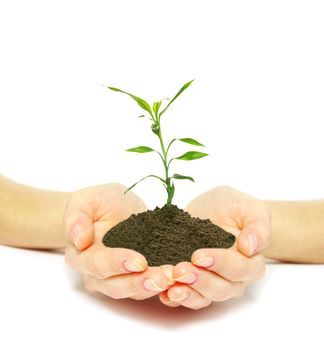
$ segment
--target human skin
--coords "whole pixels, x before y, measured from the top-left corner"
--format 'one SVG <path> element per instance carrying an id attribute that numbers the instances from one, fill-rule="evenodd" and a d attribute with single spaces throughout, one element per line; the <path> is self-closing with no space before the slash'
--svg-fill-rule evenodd
<path id="1" fill-rule="evenodd" d="M 178 282 L 180 277 L 186 275 L 189 282 L 180 279 L 181 283 L 177 283 L 166 291 L 160 294 L 160 301 L 173 308 L 182 305 L 190 308 L 197 309 L 207 306 L 213 301 L 221 301 L 241 296 L 246 286 L 263 276 L 265 266 L 262 254 L 267 258 L 286 262 L 305 263 L 324 263 L 324 200 L 302 201 L 261 201 L 227 186 L 222 186 L 211 190 L 194 199 L 186 208 L 192 215 L 210 219 L 215 223 L 237 236 L 237 245 L 234 249 L 199 249 L 193 253 L 191 262 L 181 262 L 174 267 L 173 276 Z M 204 257 L 211 257 L 210 266 L 202 267 L 196 262 Z M 249 234 L 256 234 L 256 240 L 249 238 Z M 269 239 L 272 230 L 272 240 Z M 253 242 L 257 243 L 255 248 Z"/>
<path id="2" fill-rule="evenodd" d="M 224 229 L 234 234 L 237 238 L 235 245 L 230 249 L 215 249 L 211 248 L 199 249 L 192 254 L 191 262 L 180 262 L 173 268 L 173 277 L 176 282 L 173 286 L 159 295 L 161 302 L 172 307 L 183 306 L 193 309 L 199 309 L 207 306 L 214 302 L 224 301 L 242 296 L 247 285 L 256 281 L 262 277 L 265 271 L 265 262 L 263 256 L 260 252 L 270 243 L 271 233 L 271 217 L 270 212 L 265 202 L 227 186 L 222 186 L 213 189 L 193 199 L 185 209 L 194 217 L 207 218 Z"/>
<path id="3" fill-rule="evenodd" d="M 0 211 L 0 244 L 25 248 L 51 249 L 62 248 L 66 246 L 68 240 L 62 228 L 62 220 L 64 213 L 66 204 L 70 194 L 66 192 L 50 191 L 36 188 L 18 183 L 0 174 L 0 196 L 1 200 Z"/>
<path id="4" fill-rule="evenodd" d="M 228 276 L 223 280 L 237 279 L 238 271 L 246 271 L 238 277 L 244 280 L 240 291 L 224 285 L 222 300 L 240 296 L 244 289 L 244 284 L 252 281 L 251 275 L 256 274 L 256 266 L 264 266 L 257 254 L 253 253 L 252 257 L 248 258 L 249 253 L 248 242 L 255 242 L 245 236 L 253 230 L 236 231 L 238 245 L 231 249 L 223 250 L 214 248 L 216 258 L 223 263 L 207 269 L 191 263 L 181 263 L 174 267 L 167 265 L 160 267 L 164 271 L 164 276 L 152 269 L 147 272 L 151 279 L 157 277 L 156 284 L 161 282 L 160 288 L 165 291 L 155 291 L 151 294 L 145 294 L 141 280 L 131 292 L 126 291 L 132 275 L 141 276 L 144 272 L 125 272 L 123 262 L 129 258 L 139 258 L 147 269 L 146 260 L 142 255 L 130 250 L 120 251 L 115 256 L 113 247 L 108 259 L 102 260 L 101 253 L 96 254 L 96 243 L 92 243 L 93 239 L 99 243 L 100 237 L 95 235 L 95 230 L 100 235 L 106 230 L 105 222 L 92 221 L 94 217 L 82 209 L 84 202 L 89 201 L 89 192 L 81 190 L 71 193 L 42 190 L 14 182 L 0 175 L 0 193 L 1 197 L 0 216 L 0 244 L 28 248 L 51 249 L 70 247 L 69 254 L 72 261 L 66 256 L 67 262 L 79 269 L 84 277 L 86 287 L 92 291 L 103 291 L 107 287 L 103 285 L 103 276 L 110 276 L 109 287 L 115 291 L 111 295 L 116 298 L 127 297 L 127 293 L 141 299 L 160 293 L 160 300 L 170 306 L 184 305 L 190 308 L 199 308 L 209 305 L 214 296 L 200 298 L 199 294 L 182 303 L 170 301 L 168 295 L 176 299 L 178 287 L 189 288 L 189 293 L 199 293 L 192 287 L 201 288 L 196 284 L 177 282 L 172 277 L 178 278 L 177 273 L 183 273 L 182 265 L 202 271 L 212 273 L 210 280 L 200 278 L 200 283 L 206 283 L 207 289 L 211 280 L 214 287 L 207 290 L 213 290 L 221 280 L 215 279 L 215 275 Z M 266 248 L 267 239 L 258 238 L 258 248 L 266 257 L 289 262 L 324 263 L 324 236 L 323 232 L 324 222 L 324 201 L 256 201 L 262 208 L 265 204 L 272 214 L 272 240 Z M 194 215 L 211 218 L 224 228 L 235 234 L 235 217 L 227 216 L 220 210 L 215 218 L 213 207 L 208 201 L 214 199 L 220 200 L 215 194 L 220 193 L 220 187 L 209 191 L 213 196 L 199 196 L 190 203 L 186 209 Z M 122 220 L 131 213 L 146 210 L 141 201 L 136 199 L 133 207 L 118 215 L 107 216 L 107 228 Z M 90 227 L 90 231 L 86 229 L 76 241 L 72 229 L 74 220 L 79 221 L 85 223 L 84 227 Z M 234 189 L 222 186 L 223 197 L 227 193 L 227 206 Z M 76 210 L 67 215 L 67 205 L 73 197 L 77 198 L 73 204 Z M 200 258 L 202 253 L 208 249 L 194 251 L 192 262 Z M 67 217 L 70 227 L 68 238 L 63 223 Z M 123 280 L 113 274 L 120 271 L 124 273 Z M 113 280 L 121 282 L 113 289 L 110 283 Z M 205 209 L 197 214 L 198 204 L 203 199 L 199 210 Z M 108 185 L 93 186 L 97 190 Z M 104 191 L 104 196 L 110 197 L 108 191 Z M 107 266 L 107 261 L 111 261 L 111 267 Z M 89 257 L 99 255 L 98 259 Z M 225 216 L 222 222 L 219 216 Z M 243 193 L 241 198 L 248 198 Z M 72 215 L 73 212 L 81 215 Z M 251 224 L 245 226 L 252 228 Z M 241 207 L 236 203 L 236 208 Z M 110 248 L 105 247 L 106 252 Z M 214 267 L 216 272 L 211 271 Z M 206 198 L 209 198 L 205 205 Z"/>
<path id="5" fill-rule="evenodd" d="M 110 248 L 103 245 L 102 240 L 105 233 L 113 226 L 127 218 L 132 214 L 147 210 L 142 200 L 132 192 L 128 192 L 124 195 L 126 187 L 116 183 L 100 185 L 82 189 L 73 193 L 67 202 L 65 214 L 63 218 L 64 229 L 70 240 L 66 248 L 65 259 L 68 266 L 81 272 L 84 278 L 84 284 L 86 289 L 91 292 L 100 292 L 115 299 L 128 298 L 136 300 L 144 300 L 160 293 L 169 287 L 168 279 L 165 273 L 167 266 L 155 267 L 150 267 L 143 255 L 133 250 L 121 248 Z"/>
<path id="6" fill-rule="evenodd" d="M 108 248 L 100 244 L 102 236 L 108 229 L 132 214 L 146 210 L 143 201 L 132 192 L 123 195 L 126 187 L 119 184 L 108 184 L 95 186 L 70 193 L 43 190 L 21 184 L 0 175 L 0 193 L 1 197 L 0 216 L 0 244 L 25 248 L 50 249 L 66 248 L 65 261 L 71 267 L 81 272 L 84 280 L 85 287 L 92 292 L 98 291 L 117 299 L 127 297 L 140 300 L 148 298 L 161 292 L 169 286 L 167 277 L 170 273 L 172 266 L 148 267 L 144 256 L 132 250 L 116 248 Z"/>
<path id="7" fill-rule="evenodd" d="M 324 263 L 324 200 L 294 201 L 271 201 L 265 201 L 272 214 L 272 225 L 273 237 L 270 245 L 263 252 L 267 258 L 278 260 L 285 262 L 304 263 Z"/>

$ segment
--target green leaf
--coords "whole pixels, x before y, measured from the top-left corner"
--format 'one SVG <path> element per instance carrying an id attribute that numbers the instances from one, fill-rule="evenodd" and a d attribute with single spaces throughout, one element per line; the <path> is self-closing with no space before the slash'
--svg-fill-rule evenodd
<path id="1" fill-rule="evenodd" d="M 142 118 L 146 116 L 145 115 L 142 115 L 138 116 L 138 118 Z"/>
<path id="2" fill-rule="evenodd" d="M 132 152 L 145 153 L 155 151 L 155 150 L 149 147 L 145 146 L 138 146 L 138 147 L 127 149 L 126 151 Z"/>
<path id="3" fill-rule="evenodd" d="M 172 99 L 165 108 L 160 114 L 160 118 L 161 116 L 168 108 L 173 102 L 183 91 L 189 87 L 194 80 L 194 79 L 190 81 L 183 86 L 182 87 L 178 92 Z"/>
<path id="4" fill-rule="evenodd" d="M 125 194 L 130 190 L 135 187 L 138 183 L 144 180 L 149 177 L 153 177 L 158 179 L 163 182 L 164 185 L 165 182 L 166 181 L 158 176 L 154 175 L 149 175 L 147 176 L 146 176 L 141 179 L 125 190 L 124 193 Z"/>
<path id="5" fill-rule="evenodd" d="M 186 176 L 178 174 L 175 174 L 171 177 L 175 179 L 181 179 L 179 180 L 185 179 L 189 180 L 193 182 L 194 182 L 194 179 L 192 177 L 188 176 Z"/>
<path id="6" fill-rule="evenodd" d="M 110 89 L 114 91 L 123 93 L 128 95 L 137 102 L 138 105 L 143 109 L 149 112 L 152 117 L 153 117 L 151 108 L 149 104 L 145 100 L 138 97 L 134 95 L 119 89 L 114 87 L 107 87 Z"/>
<path id="7" fill-rule="evenodd" d="M 153 103 L 153 110 L 155 114 L 156 117 L 158 117 L 158 112 L 162 103 L 162 99 L 161 101 L 157 101 Z"/>
<path id="8" fill-rule="evenodd" d="M 194 139 L 190 138 L 183 138 L 179 139 L 180 141 L 190 144 L 198 146 L 206 147 L 204 145 Z"/>
<path id="9" fill-rule="evenodd" d="M 172 139 L 168 146 L 167 147 L 166 153 L 167 155 L 170 148 L 174 141 L 178 140 L 176 139 Z"/>
<path id="10" fill-rule="evenodd" d="M 174 159 L 183 160 L 194 160 L 199 159 L 208 155 L 208 154 L 200 152 L 193 151 L 190 151 Z"/>

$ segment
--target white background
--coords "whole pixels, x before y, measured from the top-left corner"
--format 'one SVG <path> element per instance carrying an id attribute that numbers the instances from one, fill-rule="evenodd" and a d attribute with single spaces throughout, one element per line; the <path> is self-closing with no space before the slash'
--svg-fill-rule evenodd
<path id="1" fill-rule="evenodd" d="M 175 201 L 181 207 L 196 195 L 214 186 L 226 184 L 263 199 L 307 199 L 324 198 L 323 132 L 324 54 L 324 5 L 322 1 L 187 1 L 146 1 L 142 0 L 96 1 L 34 1 L 0 0 L 0 172 L 14 180 L 40 188 L 69 191 L 96 184 L 117 181 L 128 185 L 151 172 L 162 173 L 161 165 L 155 154 L 128 154 L 124 149 L 140 145 L 159 146 L 147 120 L 138 119 L 141 109 L 127 96 L 108 90 L 104 86 L 115 86 L 143 97 L 150 102 L 174 95 L 183 84 L 195 77 L 194 82 L 169 109 L 162 119 L 165 138 L 192 137 L 205 144 L 210 156 L 195 162 L 174 162 L 174 171 L 195 177 L 197 183 L 177 182 Z M 145 302 L 117 301 L 92 296 L 85 292 L 78 276 L 64 266 L 63 255 L 1 247 L 0 252 L 1 285 L 0 294 L 0 347 L 4 349 L 77 348 L 139 347 L 154 349 L 170 347 L 267 349 L 280 347 L 323 349 L 322 326 L 324 303 L 323 267 L 289 264 L 269 264 L 266 278 L 249 288 L 243 300 L 218 304 L 201 311 L 168 308 L 153 300 Z M 135 189 L 151 209 L 165 201 L 163 187 L 150 178 Z M 189 147 L 177 144 L 173 155 L 181 155 Z"/>

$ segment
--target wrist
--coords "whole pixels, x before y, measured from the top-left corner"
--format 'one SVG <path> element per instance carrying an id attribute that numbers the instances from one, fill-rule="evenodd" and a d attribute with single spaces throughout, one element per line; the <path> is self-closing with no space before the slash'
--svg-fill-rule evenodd
<path id="1" fill-rule="evenodd" d="M 52 249 L 65 247 L 67 240 L 63 231 L 62 222 L 66 204 L 70 194 L 65 192 L 60 192 L 43 190 L 20 184 L 1 176 L 0 179 L 0 190 L 2 197 L 3 205 L 0 209 L 0 244 L 28 248 Z"/>
<path id="2" fill-rule="evenodd" d="M 47 206 L 45 202 L 44 208 L 40 210 L 39 215 L 36 214 L 35 217 L 44 216 L 44 220 L 42 225 L 38 227 L 40 229 L 39 236 L 40 237 L 43 235 L 43 242 L 39 245 L 43 248 L 53 249 L 60 248 L 65 248 L 68 240 L 65 233 L 63 223 L 63 219 L 67 202 L 71 194 L 68 192 L 53 192 L 46 195 Z M 43 233 L 47 232 L 45 236 Z"/>

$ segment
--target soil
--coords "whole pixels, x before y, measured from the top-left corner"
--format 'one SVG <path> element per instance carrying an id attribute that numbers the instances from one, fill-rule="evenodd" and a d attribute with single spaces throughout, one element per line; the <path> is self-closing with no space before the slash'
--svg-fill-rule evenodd
<path id="1" fill-rule="evenodd" d="M 134 250 L 144 255 L 148 262 L 148 266 L 160 266 L 166 264 L 175 265 L 180 262 L 185 261 L 191 262 L 191 256 L 194 251 L 201 248 L 229 248 L 235 243 L 235 236 L 214 224 L 208 219 L 202 219 L 193 217 L 187 212 L 174 205 L 168 206 L 166 205 L 161 208 L 157 207 L 153 210 L 131 215 L 129 218 L 119 223 L 110 229 L 105 235 L 102 240 L 104 245 L 110 247 L 126 248 Z"/>

